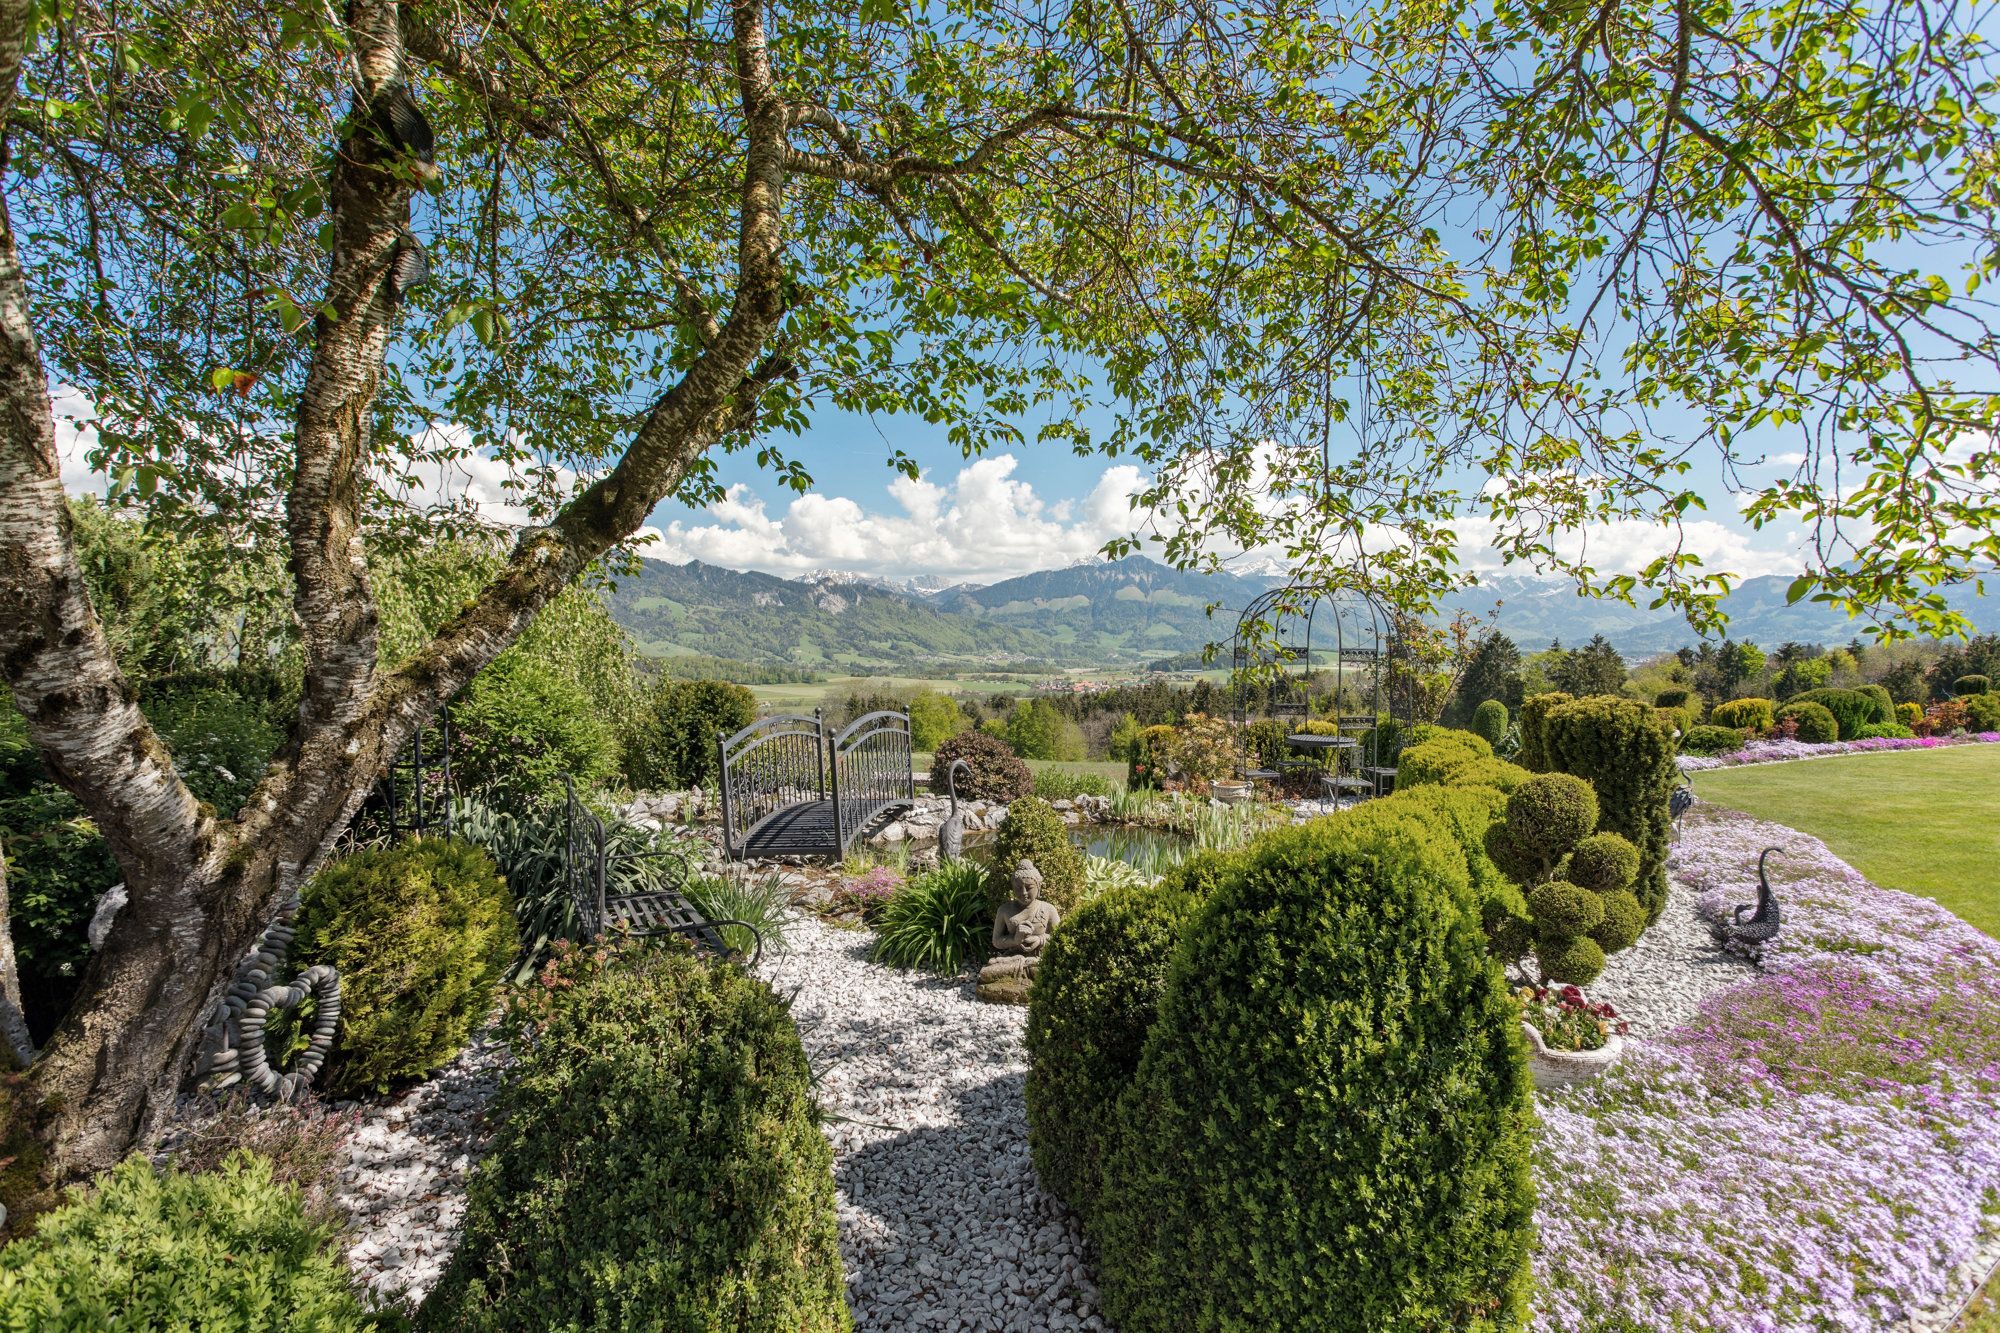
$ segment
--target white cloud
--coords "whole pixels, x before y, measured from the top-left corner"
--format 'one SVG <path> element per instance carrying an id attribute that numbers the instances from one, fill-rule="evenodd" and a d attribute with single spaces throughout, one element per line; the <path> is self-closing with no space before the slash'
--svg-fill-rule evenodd
<path id="1" fill-rule="evenodd" d="M 109 475 L 93 468 L 86 456 L 97 444 L 94 401 L 80 390 L 64 385 L 55 385 L 50 389 L 62 485 L 67 494 L 103 496 L 109 487 Z"/>
<path id="2" fill-rule="evenodd" d="M 1017 474 L 1019 457 L 1003 454 L 980 458 L 962 468 L 946 486 L 929 474 L 915 480 L 898 475 L 887 487 L 894 510 L 870 511 L 851 498 L 810 493 L 793 499 L 781 515 L 770 512 L 762 499 L 739 483 L 705 513 L 708 520 L 682 521 L 644 531 L 652 540 L 638 548 L 646 556 L 675 563 L 697 559 L 709 564 L 788 575 L 826 568 L 895 577 L 934 574 L 960 581 L 990 582 L 1091 557 L 1110 538 L 1130 532 L 1134 522 L 1129 500 L 1145 484 L 1137 467 L 1122 464 L 1106 468 L 1088 494 L 1074 499 L 1047 499 Z"/>
<path id="3" fill-rule="evenodd" d="M 422 458 L 400 469 L 398 477 L 379 477 L 390 496 L 417 509 L 464 506 L 475 510 L 484 522 L 512 527 L 526 526 L 535 520 L 524 502 L 528 492 L 506 484 L 511 480 L 532 481 L 513 472 L 508 465 L 468 447 L 469 433 L 461 425 L 430 426 L 417 439 L 418 453 L 439 456 Z M 554 480 L 566 496 L 576 489 L 579 478 L 572 470 L 556 467 Z"/>

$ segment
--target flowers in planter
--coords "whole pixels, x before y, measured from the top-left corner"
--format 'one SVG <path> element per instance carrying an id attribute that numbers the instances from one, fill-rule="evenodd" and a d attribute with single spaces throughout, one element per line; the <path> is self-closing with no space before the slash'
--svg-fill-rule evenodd
<path id="1" fill-rule="evenodd" d="M 1588 1000 L 1576 985 L 1565 985 L 1560 987 L 1524 987 L 1516 991 L 1524 1020 L 1539 1030 L 1547 1047 L 1561 1051 L 1591 1051 L 1603 1048 L 1611 1036 L 1628 1034 L 1629 1025 L 1610 1004 Z"/>

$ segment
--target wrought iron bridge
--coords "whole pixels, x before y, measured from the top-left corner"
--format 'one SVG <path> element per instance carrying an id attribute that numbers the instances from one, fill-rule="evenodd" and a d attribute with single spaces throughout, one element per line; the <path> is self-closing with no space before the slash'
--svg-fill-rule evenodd
<path id="1" fill-rule="evenodd" d="M 863 715 L 835 734 L 817 709 L 812 715 L 778 714 L 761 718 L 731 736 L 718 738 L 724 836 L 728 853 L 736 859 L 822 856 L 843 857 L 858 836 L 875 823 L 914 804 L 910 723 L 906 712 L 878 711 Z"/>

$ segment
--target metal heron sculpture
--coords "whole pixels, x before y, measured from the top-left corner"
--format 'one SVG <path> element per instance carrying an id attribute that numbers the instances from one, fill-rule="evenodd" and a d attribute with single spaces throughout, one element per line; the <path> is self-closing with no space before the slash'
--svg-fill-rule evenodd
<path id="1" fill-rule="evenodd" d="M 1679 834 L 1682 817 L 1697 804 L 1698 798 L 1693 788 L 1692 779 L 1687 773 L 1683 772 L 1680 777 L 1680 782 L 1671 791 L 1669 801 L 1669 813 L 1676 835 Z"/>
<path id="2" fill-rule="evenodd" d="M 963 857 L 966 816 L 959 808 L 955 776 L 958 769 L 963 768 L 970 774 L 970 765 L 964 759 L 955 759 L 948 765 L 946 779 L 950 806 L 948 815 L 941 823 L 938 834 L 940 860 L 946 862 L 959 860 Z"/>
<path id="3" fill-rule="evenodd" d="M 1784 848 L 1768 847 L 1761 853 L 1758 865 L 1759 886 L 1756 904 L 1739 904 L 1732 910 L 1730 920 L 1711 922 L 1711 933 L 1718 943 L 1726 947 L 1736 945 L 1755 951 L 1776 937 L 1781 926 L 1781 910 L 1775 894 L 1768 881 L 1767 860 L 1772 853 L 1784 854 Z"/>

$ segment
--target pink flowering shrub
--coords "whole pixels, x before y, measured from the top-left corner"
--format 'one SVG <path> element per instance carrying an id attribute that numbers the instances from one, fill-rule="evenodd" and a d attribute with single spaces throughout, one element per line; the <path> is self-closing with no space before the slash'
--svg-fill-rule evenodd
<path id="1" fill-rule="evenodd" d="M 1540 1247 L 1535 1328 L 1550 1330 L 1710 1329 L 1744 1333 L 1797 1329 L 1873 1330 L 1889 1327 L 1958 1294 L 1950 1275 L 1971 1256 L 2000 1208 L 2000 945 L 1929 901 L 1874 887 L 1812 839 L 1780 827 L 1711 811 L 1692 820 L 1677 851 L 1675 876 L 1698 891 L 1697 910 L 1712 916 L 1751 898 L 1757 852 L 1770 844 L 1787 848 L 1770 866 L 1786 919 L 1754 979 L 1710 997 L 1694 1021 L 1657 1042 L 1631 1043 L 1621 1065 L 1597 1081 L 1541 1098 L 1537 1171 Z"/>
<path id="2" fill-rule="evenodd" d="M 833 894 L 831 905 L 836 912 L 854 912 L 871 925 L 889 901 L 904 884 L 903 876 L 891 866 L 875 865 L 862 875 L 845 878 Z"/>

